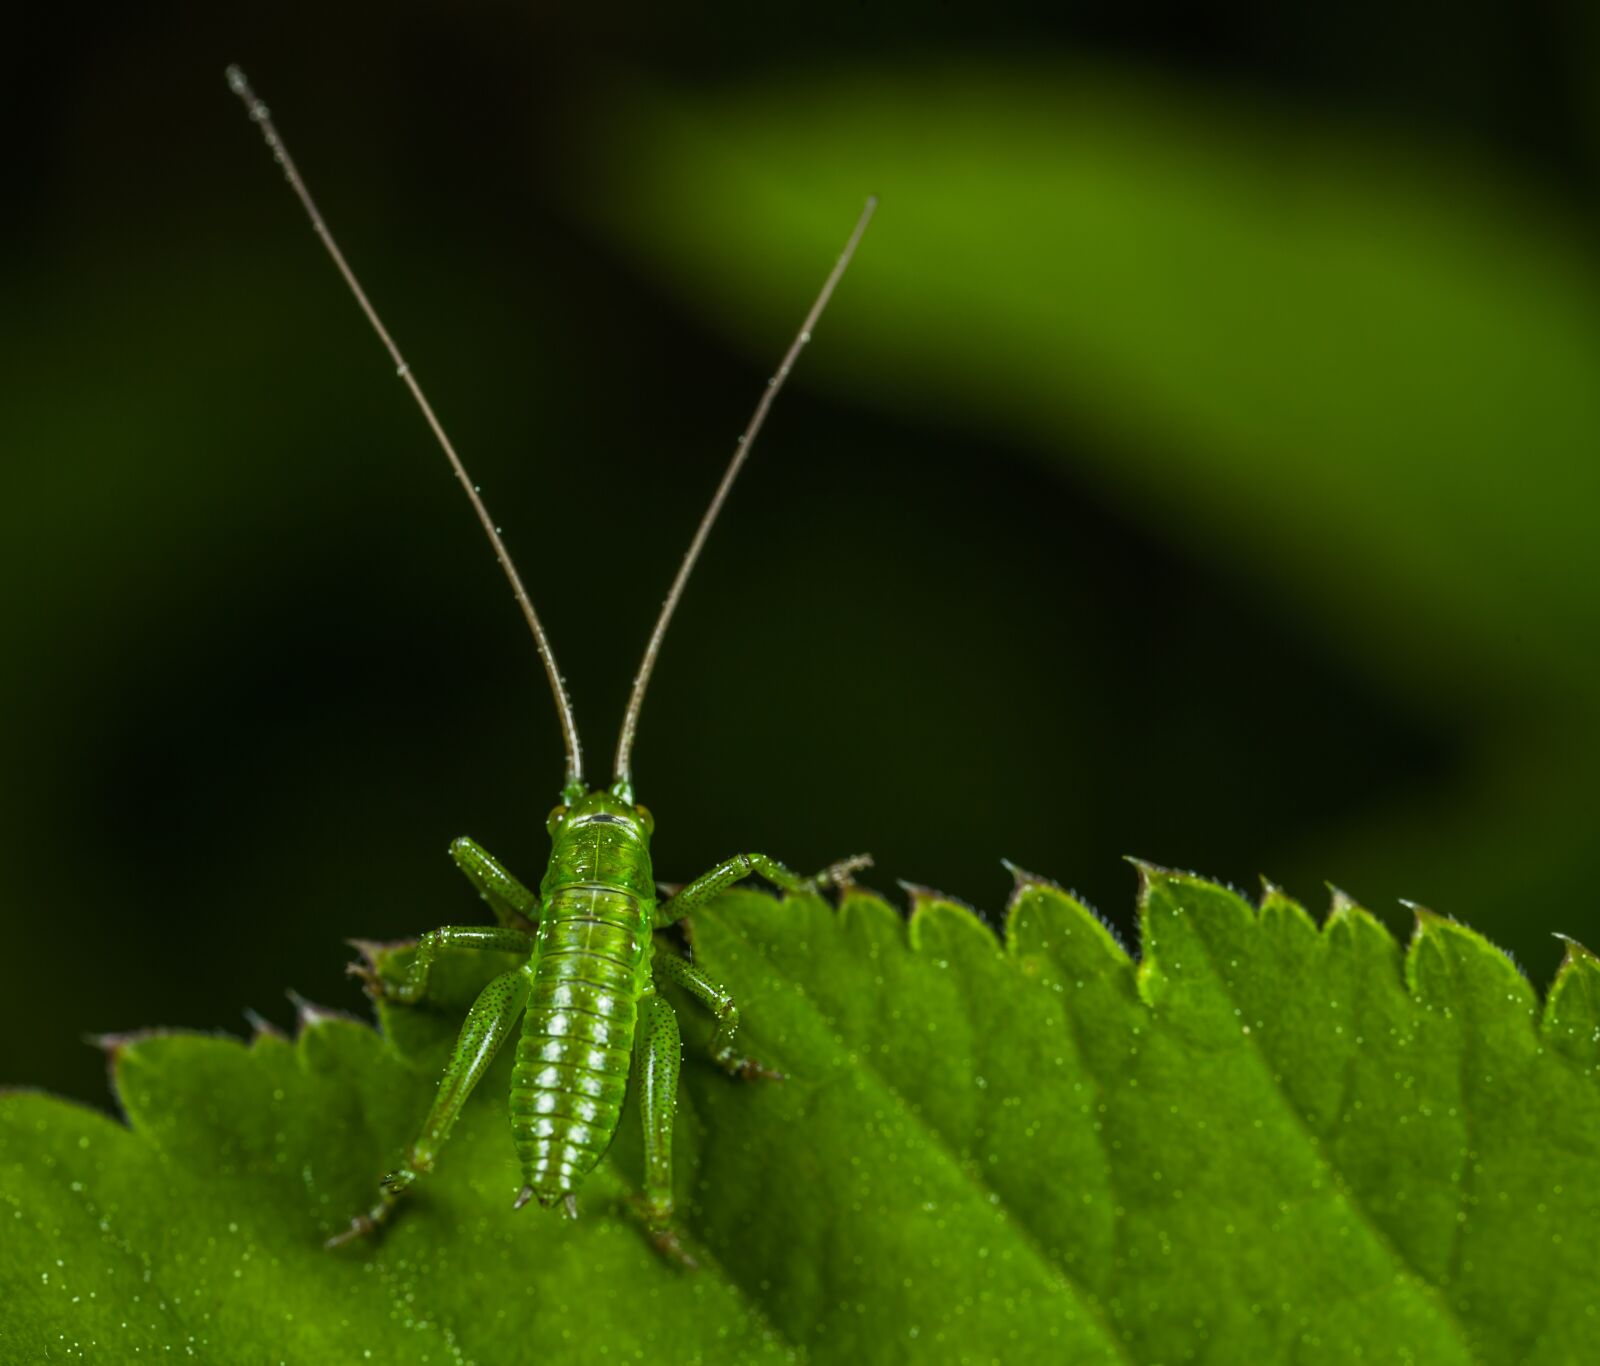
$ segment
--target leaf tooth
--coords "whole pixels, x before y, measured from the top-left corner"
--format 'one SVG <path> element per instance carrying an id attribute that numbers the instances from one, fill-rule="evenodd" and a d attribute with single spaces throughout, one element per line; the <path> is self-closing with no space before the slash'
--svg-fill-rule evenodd
<path id="1" fill-rule="evenodd" d="M 899 884 L 910 899 L 907 923 L 910 943 L 916 950 L 924 946 L 924 936 L 935 921 L 943 929 L 949 928 L 945 917 L 952 917 L 967 928 L 981 934 L 991 948 L 997 951 L 1002 948 L 1003 936 L 981 911 L 961 899 L 928 887 L 900 880 Z"/>
<path id="2" fill-rule="evenodd" d="M 1329 924 L 1337 920 L 1346 918 L 1364 909 L 1358 901 L 1332 882 L 1326 882 L 1325 885 L 1330 895 L 1330 902 L 1327 920 Z"/>
<path id="3" fill-rule="evenodd" d="M 1528 990 L 1533 990 L 1533 985 L 1514 954 L 1468 925 L 1464 925 L 1452 915 L 1443 915 L 1418 902 L 1400 896 L 1400 904 L 1414 916 L 1409 956 L 1413 961 L 1422 945 L 1428 944 L 1449 956 L 1445 945 L 1468 942 L 1494 958 Z"/>
<path id="4" fill-rule="evenodd" d="M 1558 1050 L 1591 1070 L 1600 1064 L 1600 976 L 1600 956 L 1570 936 L 1557 932 L 1555 937 L 1563 941 L 1565 954 L 1546 995 L 1541 1022 L 1542 1032 Z"/>
<path id="5" fill-rule="evenodd" d="M 1558 971 L 1564 971 L 1581 961 L 1600 966 L 1600 956 L 1572 937 L 1560 932 L 1555 932 L 1554 937 L 1563 942 L 1564 952 L 1563 960 Z"/>
<path id="6" fill-rule="evenodd" d="M 1010 860 L 1002 857 L 1001 864 L 1013 876 L 1014 884 L 1006 906 L 1006 919 L 1008 924 L 1022 898 L 1030 892 L 1040 890 L 1053 893 L 1074 903 L 1093 916 L 1120 943 L 1116 928 L 1102 915 L 1076 890 L 1048 877 L 1024 869 Z"/>
<path id="7" fill-rule="evenodd" d="M 1154 961 L 1151 949 L 1148 916 L 1157 889 L 1173 871 L 1132 855 L 1125 855 L 1123 860 L 1135 868 L 1138 878 L 1136 895 L 1137 917 L 1137 979 L 1142 985 L 1154 969 Z"/>
<path id="8" fill-rule="evenodd" d="M 1117 928 L 1076 893 L 1045 879 L 1023 882 L 1020 878 L 1006 909 L 1002 941 L 1007 952 L 1015 956 L 1040 956 L 1054 963 L 1071 978 L 1132 970 L 1132 956 Z"/>
<path id="9" fill-rule="evenodd" d="M 243 1013 L 252 1030 L 252 1042 L 265 1038 L 284 1039 L 286 1036 L 283 1030 L 252 1008 L 246 1008 Z"/>
<path id="10" fill-rule="evenodd" d="M 1146 901 L 1157 887 L 1180 883 L 1192 884 L 1211 891 L 1222 890 L 1248 902 L 1248 897 L 1237 888 L 1230 884 L 1216 881 L 1196 871 L 1179 869 L 1158 864 L 1135 856 L 1125 855 L 1123 859 L 1137 870 L 1140 880 L 1138 898 L 1140 902 Z"/>
<path id="11" fill-rule="evenodd" d="M 1390 928 L 1369 911 L 1364 905 L 1332 883 L 1326 883 L 1331 896 L 1329 911 L 1322 927 L 1323 937 L 1331 940 L 1338 931 L 1348 932 L 1352 937 L 1350 942 L 1365 940 L 1368 948 L 1386 954 L 1399 954 L 1400 946 Z"/>
<path id="12" fill-rule="evenodd" d="M 1401 901 L 1415 915 L 1415 927 L 1405 955 L 1406 981 L 1412 990 L 1424 999 L 1448 999 L 1462 979 L 1491 990 L 1489 998 L 1497 1011 L 1515 1001 L 1517 1013 L 1531 1015 L 1538 1009 L 1539 995 L 1521 966 L 1508 951 L 1471 927 L 1409 900 Z"/>
<path id="13" fill-rule="evenodd" d="M 1401 897 L 1398 903 L 1411 911 L 1414 917 L 1413 932 L 1413 940 L 1419 939 L 1429 931 L 1455 922 L 1449 917 L 1442 915 L 1419 903 Z"/>
<path id="14" fill-rule="evenodd" d="M 1135 868 L 1139 878 L 1137 898 L 1141 903 L 1148 899 L 1155 884 L 1174 874 L 1172 870 L 1132 855 L 1125 855 L 1123 860 Z"/>
<path id="15" fill-rule="evenodd" d="M 1196 871 L 1170 868 L 1131 856 L 1124 856 L 1124 860 L 1134 866 L 1138 872 L 1140 881 L 1137 900 L 1141 913 L 1141 923 L 1145 912 L 1149 911 L 1158 892 L 1164 892 L 1175 897 L 1181 896 L 1181 888 L 1186 887 L 1205 896 L 1210 896 L 1220 892 L 1243 904 L 1254 920 L 1259 921 L 1259 910 L 1244 892 L 1231 884 L 1211 879 Z"/>
<path id="16" fill-rule="evenodd" d="M 1286 926 L 1293 926 L 1296 933 L 1302 933 L 1314 941 L 1320 934 L 1320 929 L 1314 917 L 1293 897 L 1264 875 L 1260 878 L 1264 890 L 1256 910 L 1257 923 L 1266 926 L 1275 922 Z"/>
<path id="17" fill-rule="evenodd" d="M 164 1036 L 172 1031 L 160 1028 L 145 1028 L 133 1030 L 82 1035 L 83 1041 L 106 1052 L 109 1063 L 114 1065 L 125 1051 L 147 1040 Z"/>
<path id="18" fill-rule="evenodd" d="M 850 902 L 863 900 L 877 902 L 883 902 L 887 899 L 873 889 L 861 883 L 853 881 L 839 890 L 838 904 L 841 910 Z"/>
<path id="19" fill-rule="evenodd" d="M 133 1037 L 133 1033 L 122 1033 L 109 1032 L 105 1033 L 87 1033 L 81 1036 L 83 1042 L 108 1054 L 113 1060 L 127 1045 Z"/>
<path id="20" fill-rule="evenodd" d="M 105 1056 L 108 1086 L 126 1122 L 128 1116 L 127 1108 L 122 1099 L 117 1076 L 119 1066 L 128 1051 L 143 1042 L 172 1034 L 176 1031 L 157 1027 L 84 1035 L 84 1041 L 102 1050 Z"/>
<path id="21" fill-rule="evenodd" d="M 1013 877 L 1014 885 L 1012 895 L 1012 900 L 1029 888 L 1039 886 L 1051 888 L 1059 891 L 1064 890 L 1059 883 L 1042 875 L 1028 871 L 1008 858 L 1001 858 L 1000 863 Z"/>
<path id="22" fill-rule="evenodd" d="M 954 905 L 977 914 L 973 907 L 957 898 L 927 886 L 910 882 L 902 879 L 897 879 L 897 884 L 909 897 L 909 912 L 914 917 L 932 904 L 943 903 Z"/>
<path id="23" fill-rule="evenodd" d="M 344 1020 L 359 1023 L 353 1015 L 335 1008 L 320 1005 L 310 1001 L 292 989 L 288 989 L 285 993 L 295 1008 L 296 1014 L 297 1035 L 305 1030 L 314 1028 L 333 1020 Z"/>
<path id="24" fill-rule="evenodd" d="M 907 926 L 908 941 L 914 953 L 930 959 L 943 969 L 953 961 L 967 961 L 975 954 L 987 953 L 1000 954 L 1003 948 L 1001 936 L 979 911 L 955 898 L 936 893 L 914 902 Z"/>

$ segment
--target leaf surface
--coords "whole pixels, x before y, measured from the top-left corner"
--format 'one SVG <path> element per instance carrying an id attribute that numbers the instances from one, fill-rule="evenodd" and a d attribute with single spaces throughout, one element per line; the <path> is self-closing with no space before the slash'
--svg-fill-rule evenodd
<path id="1" fill-rule="evenodd" d="M 743 1002 L 750 1046 L 790 1076 L 783 1085 L 738 1085 L 704 1060 L 705 1018 L 684 1001 L 685 1067 L 677 1146 L 683 1221 L 705 1266 L 689 1275 L 662 1263 L 620 1208 L 640 1169 L 636 1114 L 582 1194 L 583 1219 L 508 1207 L 519 1180 L 506 1127 L 504 1058 L 464 1114 L 439 1169 L 378 1244 L 325 1253 L 320 1242 L 366 1203 L 418 1123 L 460 1013 L 499 961 L 444 959 L 436 1005 L 383 1011 L 386 1033 L 331 1013 L 303 1009 L 296 1039 L 157 1034 L 117 1041 L 111 1056 L 127 1124 L 38 1094 L 0 1100 L 0 1347 L 6 1360 L 135 1359 L 187 1351 L 208 1362 L 323 1361 L 462 1362 L 722 1361 L 1289 1362 L 1563 1362 L 1582 1359 L 1600 1293 L 1600 966 L 1575 947 L 1543 1004 L 1510 961 L 1469 929 L 1424 913 L 1405 953 L 1375 919 L 1341 897 L 1323 927 L 1274 890 L 1257 907 L 1200 878 L 1143 869 L 1141 961 L 1133 962 L 1094 915 L 1049 883 L 1020 878 L 1002 941 L 966 909 L 918 892 L 911 918 L 861 892 L 836 909 L 814 898 L 734 893 L 696 920 L 695 953 Z"/>

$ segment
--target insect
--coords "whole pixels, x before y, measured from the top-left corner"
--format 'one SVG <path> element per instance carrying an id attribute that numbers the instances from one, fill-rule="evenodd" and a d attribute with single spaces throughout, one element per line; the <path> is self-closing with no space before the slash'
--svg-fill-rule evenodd
<path id="1" fill-rule="evenodd" d="M 564 784 L 546 823 L 553 851 L 537 892 L 527 887 L 473 840 L 459 838 L 449 853 L 494 913 L 498 925 L 450 925 L 422 935 L 404 981 L 391 982 L 356 964 L 372 995 L 408 1005 L 424 999 L 434 959 L 445 949 L 509 952 L 524 960 L 488 983 L 467 1015 L 430 1109 L 402 1167 L 382 1178 L 376 1202 L 327 1243 L 331 1248 L 374 1232 L 390 1218 L 403 1195 L 431 1171 L 467 1098 L 521 1018 L 510 1097 L 511 1129 L 524 1180 L 513 1208 L 535 1201 L 577 1217 L 576 1190 L 613 1140 L 632 1072 L 641 1088 L 646 1178 L 635 1204 L 648 1234 L 663 1254 L 694 1265 L 673 1225 L 671 1148 L 681 1050 L 676 1014 L 657 988 L 675 983 L 715 1012 L 712 1058 L 737 1078 L 782 1078 L 737 1047 L 739 1010 L 728 991 L 689 959 L 654 945 L 653 931 L 678 923 L 734 883 L 756 873 L 781 889 L 801 892 L 845 884 L 870 858 L 846 858 L 813 877 L 802 877 L 762 853 L 737 854 L 659 902 L 652 867 L 653 816 L 635 800 L 631 756 L 642 701 L 668 625 L 696 560 L 770 408 L 855 252 L 877 204 L 870 197 L 809 313 L 763 394 L 684 556 L 648 642 L 622 722 L 610 787 L 588 787 L 574 714 L 539 617 L 479 493 L 419 385 L 328 230 L 270 116 L 237 66 L 226 77 L 261 132 L 340 274 L 388 353 L 465 491 L 527 620 L 554 696 L 566 751 Z"/>

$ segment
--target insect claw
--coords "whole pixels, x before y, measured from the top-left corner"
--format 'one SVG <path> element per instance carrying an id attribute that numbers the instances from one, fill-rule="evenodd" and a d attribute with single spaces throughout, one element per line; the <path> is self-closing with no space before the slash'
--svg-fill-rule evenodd
<path id="1" fill-rule="evenodd" d="M 357 961 L 346 963 L 345 974 L 360 979 L 368 990 L 372 990 L 378 986 L 380 980 L 376 971 L 370 964 Z"/>
<path id="2" fill-rule="evenodd" d="M 688 1252 L 675 1230 L 668 1228 L 652 1230 L 650 1234 L 652 1242 L 660 1253 L 686 1270 L 699 1270 L 699 1262 Z"/>
<path id="3" fill-rule="evenodd" d="M 579 1217 L 578 1206 L 575 1193 L 569 1192 L 563 1197 L 563 1208 L 566 1219 L 575 1220 Z"/>
<path id="4" fill-rule="evenodd" d="M 512 1211 L 519 1211 L 529 1203 L 534 1197 L 534 1192 L 531 1185 L 524 1185 L 521 1189 L 514 1202 Z"/>
<path id="5" fill-rule="evenodd" d="M 662 1249 L 665 1254 L 672 1258 L 686 1270 L 695 1272 L 701 1266 L 697 1259 L 688 1252 L 674 1234 L 667 1242 Z"/>
<path id="6" fill-rule="evenodd" d="M 757 1080 L 782 1081 L 788 1080 L 787 1075 L 766 1066 L 754 1058 L 743 1058 L 736 1064 L 736 1074 L 743 1080 Z"/>
<path id="7" fill-rule="evenodd" d="M 823 869 L 814 880 L 818 887 L 824 889 L 831 887 L 842 892 L 847 890 L 855 884 L 853 874 L 873 866 L 873 857 L 869 854 L 863 853 L 846 857 Z"/>
<path id="8" fill-rule="evenodd" d="M 699 1262 L 689 1253 L 671 1222 L 670 1200 L 665 1206 L 654 1203 L 641 1192 L 626 1197 L 625 1205 L 644 1226 L 643 1230 L 651 1243 L 662 1256 L 686 1270 L 699 1270 Z"/>
<path id="9" fill-rule="evenodd" d="M 352 1218 L 350 1228 L 325 1240 L 324 1245 L 325 1250 L 333 1250 L 348 1243 L 371 1234 L 377 1226 L 368 1214 L 358 1214 Z"/>
<path id="10" fill-rule="evenodd" d="M 399 947 L 399 943 L 391 943 L 359 938 L 347 938 L 344 942 L 350 947 L 356 950 L 366 961 L 369 966 L 376 966 L 377 957 L 379 953 Z"/>
<path id="11" fill-rule="evenodd" d="M 380 958 L 416 946 L 416 939 L 385 941 L 351 938 L 344 942 L 359 953 L 360 960 L 346 964 L 346 974 L 357 978 L 362 982 L 365 993 L 373 1000 L 392 1000 L 396 999 L 390 982 L 381 976 Z"/>
<path id="12" fill-rule="evenodd" d="M 856 887 L 854 873 L 874 865 L 871 854 L 857 854 L 840 860 L 828 866 L 812 877 L 804 879 L 801 885 L 803 890 L 814 895 L 831 890 L 838 892 L 840 903 Z"/>

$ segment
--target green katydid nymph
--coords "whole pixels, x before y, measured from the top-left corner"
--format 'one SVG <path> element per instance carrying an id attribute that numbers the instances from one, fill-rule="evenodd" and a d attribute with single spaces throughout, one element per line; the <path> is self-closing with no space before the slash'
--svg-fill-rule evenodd
<path id="1" fill-rule="evenodd" d="M 371 1234 L 390 1218 L 402 1196 L 433 1169 L 462 1105 L 520 1019 L 509 1105 L 513 1141 L 524 1175 L 515 1208 L 534 1200 L 576 1214 L 576 1190 L 614 1138 L 631 1073 L 640 1087 L 646 1173 L 636 1207 L 652 1240 L 666 1255 L 693 1264 L 673 1224 L 671 1150 L 680 1058 L 678 1020 L 657 987 L 676 983 L 716 1013 L 712 1055 L 729 1073 L 742 1078 L 779 1077 L 737 1047 L 738 1009 L 727 991 L 689 959 L 654 945 L 653 931 L 677 923 L 737 881 L 756 873 L 780 889 L 797 891 L 844 885 L 867 857 L 847 859 L 808 879 L 761 853 L 735 855 L 659 903 L 651 859 L 652 815 L 635 801 L 631 756 L 640 709 L 668 624 L 708 534 L 771 407 L 848 264 L 876 206 L 870 198 L 739 441 L 666 597 L 637 673 L 619 736 L 612 784 L 592 790 L 585 780 L 575 718 L 543 627 L 486 507 L 420 387 L 329 232 L 268 112 L 237 68 L 228 68 L 227 80 L 255 121 L 343 279 L 394 363 L 472 505 L 531 631 L 554 696 L 566 747 L 565 779 L 547 825 L 553 848 L 538 891 L 528 888 L 471 839 L 456 839 L 450 854 L 493 912 L 498 925 L 449 925 L 422 935 L 404 981 L 388 981 L 366 966 L 353 965 L 373 996 L 408 1005 L 426 996 L 431 966 L 442 949 L 508 951 L 524 961 L 486 985 L 464 1023 L 430 1109 L 400 1168 L 383 1178 L 374 1204 L 328 1242 L 331 1247 Z"/>

